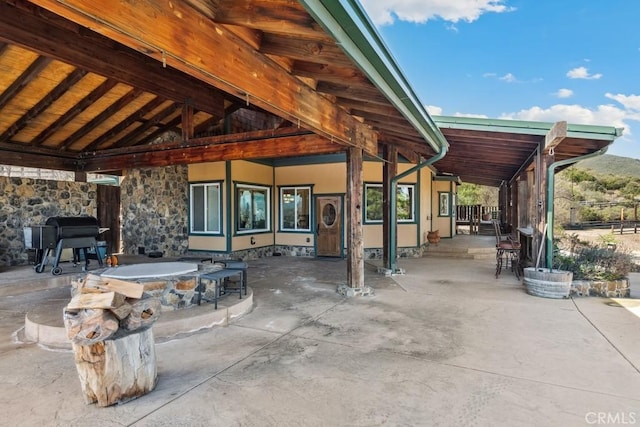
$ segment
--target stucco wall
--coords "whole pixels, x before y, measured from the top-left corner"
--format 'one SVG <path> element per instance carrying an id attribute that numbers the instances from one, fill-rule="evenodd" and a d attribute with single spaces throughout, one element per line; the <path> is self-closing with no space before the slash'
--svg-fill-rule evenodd
<path id="1" fill-rule="evenodd" d="M 122 243 L 124 254 L 137 254 L 139 247 L 144 247 L 146 253 L 153 251 L 161 251 L 166 256 L 178 256 L 187 253 L 188 245 L 188 189 L 187 166 L 172 166 L 164 168 L 153 168 L 128 171 L 121 184 L 122 222 Z"/>
<path id="2" fill-rule="evenodd" d="M 23 226 L 43 225 L 50 216 L 73 216 L 96 215 L 96 184 L 91 184 L 66 181 L 53 181 L 38 179 L 0 177 L 0 265 L 7 266 L 24 265 L 28 264 L 28 255 L 25 249 Z"/>

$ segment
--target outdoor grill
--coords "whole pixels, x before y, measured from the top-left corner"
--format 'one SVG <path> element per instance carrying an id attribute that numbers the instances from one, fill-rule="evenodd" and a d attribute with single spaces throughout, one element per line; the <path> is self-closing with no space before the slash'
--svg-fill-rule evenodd
<path id="1" fill-rule="evenodd" d="M 56 250 L 52 266 L 51 274 L 58 275 L 63 271 L 59 265 L 62 249 L 69 248 L 73 249 L 75 266 L 79 260 L 80 249 L 84 252 L 85 270 L 89 263 L 88 249 L 92 249 L 95 253 L 100 266 L 102 266 L 102 261 L 98 251 L 96 238 L 101 231 L 98 225 L 98 221 L 95 217 L 87 216 L 80 217 L 49 217 L 44 226 L 24 227 L 25 245 L 26 249 L 36 249 L 36 265 L 35 270 L 40 274 L 44 269 L 52 250 Z"/>

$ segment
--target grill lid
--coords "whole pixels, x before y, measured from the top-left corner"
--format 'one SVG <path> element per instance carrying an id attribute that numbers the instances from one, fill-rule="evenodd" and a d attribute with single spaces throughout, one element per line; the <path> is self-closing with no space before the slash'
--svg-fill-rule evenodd
<path id="1" fill-rule="evenodd" d="M 59 227 L 72 227 L 93 226 L 98 227 L 98 222 L 97 218 L 90 216 L 82 216 L 78 217 L 51 217 L 46 220 L 46 225 L 49 225 Z"/>
<path id="2" fill-rule="evenodd" d="M 57 230 L 57 239 L 66 239 L 80 237 L 88 237 L 95 238 L 99 233 L 98 221 L 95 217 L 87 216 L 80 217 L 51 217 L 46 220 L 46 225 L 51 226 L 55 226 Z"/>

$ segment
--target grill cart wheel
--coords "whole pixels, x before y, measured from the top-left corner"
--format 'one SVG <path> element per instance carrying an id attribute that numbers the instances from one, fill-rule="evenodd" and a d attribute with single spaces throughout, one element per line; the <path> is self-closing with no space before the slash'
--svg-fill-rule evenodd
<path id="1" fill-rule="evenodd" d="M 60 275 L 62 272 L 62 268 L 58 266 L 55 266 L 51 271 L 52 274 L 55 275 Z"/>

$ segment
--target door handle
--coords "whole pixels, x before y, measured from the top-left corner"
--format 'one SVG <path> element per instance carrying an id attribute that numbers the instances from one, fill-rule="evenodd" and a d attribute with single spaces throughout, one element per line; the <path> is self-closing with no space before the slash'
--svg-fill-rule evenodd
<path id="1" fill-rule="evenodd" d="M 316 229 L 316 234 L 319 235 L 320 225 L 321 224 L 317 224 Z"/>

